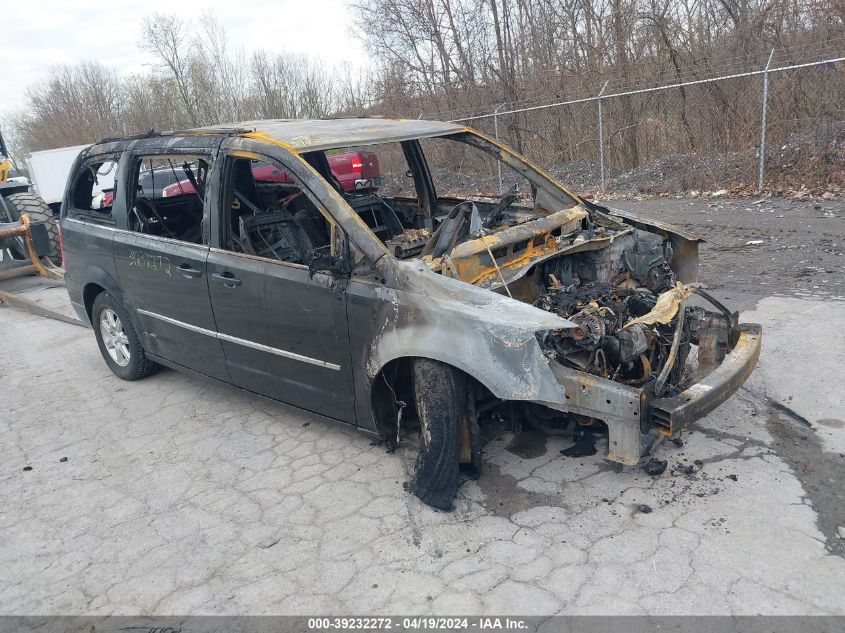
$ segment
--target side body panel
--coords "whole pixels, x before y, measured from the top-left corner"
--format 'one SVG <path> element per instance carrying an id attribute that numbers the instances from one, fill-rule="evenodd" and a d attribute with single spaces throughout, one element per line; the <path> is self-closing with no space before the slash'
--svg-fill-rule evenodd
<path id="1" fill-rule="evenodd" d="M 208 260 L 209 290 L 216 323 L 232 382 L 240 387 L 346 422 L 355 423 L 355 399 L 344 293 L 346 281 L 324 273 L 311 274 L 306 266 L 230 251 L 223 248 L 222 207 L 218 202 L 210 219 L 211 249 Z M 244 151 L 281 163 L 269 166 L 292 174 L 303 183 L 311 198 L 326 211 L 319 186 L 329 186 L 321 180 L 309 182 L 302 176 L 310 168 L 297 156 L 276 151 L 276 147 L 263 142 L 233 138 L 223 142 L 219 164 L 224 165 L 223 154 Z"/>
<path id="2" fill-rule="evenodd" d="M 305 267 L 212 248 L 208 260 L 209 290 L 215 318 L 232 382 L 238 386 L 337 419 L 354 423 L 354 399 L 343 283 L 319 272 L 311 278 Z M 227 282 L 222 275 L 240 283 Z"/>
<path id="3" fill-rule="evenodd" d="M 155 355 L 221 380 L 229 380 L 220 343 L 216 336 L 216 328 L 209 298 L 206 268 L 209 247 L 205 244 L 195 244 L 127 230 L 126 210 L 117 216 L 118 227 L 113 244 L 113 253 L 118 280 L 123 291 L 123 300 L 141 335 L 145 349 Z M 149 141 L 138 141 L 136 152 L 146 154 L 204 154 L 213 157 L 215 148 L 186 146 L 178 147 L 148 147 Z M 116 191 L 115 206 L 120 205 L 125 209 L 128 197 L 125 193 L 133 176 L 133 152 L 127 152 Z M 207 198 L 203 225 L 208 226 L 208 210 L 214 199 L 216 171 L 213 166 L 209 171 Z"/>
<path id="4" fill-rule="evenodd" d="M 353 360 L 354 388 L 356 395 L 356 417 L 359 428 L 383 434 L 386 430 L 379 428 L 379 422 L 374 415 L 372 399 L 373 381 L 375 376 L 368 371 L 368 366 L 371 365 L 372 345 L 379 331 L 390 327 L 395 320 L 398 313 L 398 306 L 383 301 L 381 284 L 375 279 L 357 279 L 353 276 L 347 287 L 346 296 L 348 321 L 350 333 L 349 342 L 351 356 Z"/>
<path id="5" fill-rule="evenodd" d="M 120 230 L 114 238 L 114 259 L 125 305 L 136 314 L 141 327 L 144 348 L 156 355 L 222 380 L 228 379 L 220 343 L 216 337 L 216 327 L 209 298 L 206 270 L 208 247 Z"/>
<path id="6" fill-rule="evenodd" d="M 565 404 L 564 396 L 552 373 L 535 336 L 536 330 L 572 327 L 571 322 L 518 301 L 432 272 L 420 262 L 402 262 L 385 258 L 373 282 L 352 279 L 347 291 L 351 349 L 355 365 L 359 426 L 372 429 L 377 423 L 373 418 L 370 397 L 377 376 L 387 364 L 397 359 L 419 357 L 437 360 L 460 369 L 480 382 L 495 396 L 504 400 L 530 400 L 560 406 Z"/>
<path id="7" fill-rule="evenodd" d="M 118 298 L 122 297 L 116 275 L 112 251 L 112 244 L 116 231 L 113 227 L 103 226 L 70 218 L 65 218 L 61 220 L 63 250 L 64 254 L 65 283 L 71 303 L 79 317 L 87 323 L 89 319 L 84 303 L 84 289 L 86 284 L 93 283 L 103 288 Z"/>

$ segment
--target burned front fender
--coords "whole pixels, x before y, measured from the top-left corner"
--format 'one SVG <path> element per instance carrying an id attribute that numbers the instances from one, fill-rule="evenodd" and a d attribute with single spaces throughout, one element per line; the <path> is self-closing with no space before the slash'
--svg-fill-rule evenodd
<path id="1" fill-rule="evenodd" d="M 546 401 L 564 405 L 563 395 L 538 342 L 536 332 L 544 330 L 557 330 L 575 327 L 570 321 L 505 296 L 436 274 L 420 262 L 393 262 L 395 277 L 393 285 L 376 288 L 378 312 L 374 319 L 372 338 L 366 350 L 366 373 L 371 380 L 390 362 L 400 358 L 420 357 L 441 361 L 460 369 L 480 382 L 496 397 L 505 400 Z"/>

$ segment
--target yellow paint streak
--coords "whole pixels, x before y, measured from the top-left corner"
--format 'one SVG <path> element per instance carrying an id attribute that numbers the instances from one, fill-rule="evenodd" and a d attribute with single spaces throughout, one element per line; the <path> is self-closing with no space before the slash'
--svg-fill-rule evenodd
<path id="1" fill-rule="evenodd" d="M 483 264 L 481 259 L 486 253 L 485 241 L 492 251 L 501 241 L 494 236 L 486 236 L 470 242 L 472 246 L 480 246 L 483 250 L 479 255 L 460 259 L 453 258 L 452 262 L 459 275 L 460 279 L 475 285 L 494 275 L 499 276 L 496 266 Z M 497 260 L 499 270 L 504 271 L 512 269 L 518 269 L 528 264 L 534 259 L 554 252 L 558 250 L 557 244 L 550 232 L 545 235 L 542 245 L 533 246 L 534 239 L 530 237 L 527 247 L 517 255 L 511 257 L 505 261 Z"/>
<path id="2" fill-rule="evenodd" d="M 298 155 L 298 150 L 291 145 L 283 141 L 278 140 L 265 132 L 257 131 L 242 134 L 241 136 L 245 138 L 249 138 L 260 141 L 269 143 L 275 145 L 293 153 Z"/>
<path id="3" fill-rule="evenodd" d="M 265 157 L 257 153 L 239 150 L 237 151 L 231 151 L 229 156 L 233 156 L 239 158 L 254 160 L 265 160 Z"/>
<path id="4" fill-rule="evenodd" d="M 669 324 L 675 316 L 678 311 L 681 301 L 688 299 L 693 292 L 692 288 L 685 287 L 682 283 L 678 282 L 676 287 L 662 293 L 659 297 L 653 309 L 648 313 L 642 316 L 632 320 L 625 324 L 623 328 L 628 328 L 639 323 L 651 325 L 657 323 L 664 324 Z"/>

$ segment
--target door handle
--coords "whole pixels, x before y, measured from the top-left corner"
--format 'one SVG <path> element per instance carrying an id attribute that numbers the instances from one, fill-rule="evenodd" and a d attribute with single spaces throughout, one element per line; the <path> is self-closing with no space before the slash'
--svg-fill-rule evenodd
<path id="1" fill-rule="evenodd" d="M 238 286 L 241 284 L 241 280 L 237 278 L 229 272 L 225 272 L 221 273 L 212 273 L 212 279 L 228 288 L 233 288 Z"/>
<path id="2" fill-rule="evenodd" d="M 201 276 L 202 272 L 199 270 L 192 268 L 188 263 L 184 263 L 177 267 L 183 277 L 188 278 L 195 278 Z"/>

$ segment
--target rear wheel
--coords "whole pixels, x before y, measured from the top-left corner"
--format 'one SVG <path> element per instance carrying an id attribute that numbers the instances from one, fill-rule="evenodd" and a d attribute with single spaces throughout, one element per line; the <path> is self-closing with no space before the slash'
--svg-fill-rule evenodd
<path id="1" fill-rule="evenodd" d="M 20 221 L 22 214 L 27 214 L 32 223 L 44 223 L 50 240 L 50 249 L 47 256 L 50 261 L 57 265 L 61 265 L 61 255 L 58 228 L 56 221 L 50 208 L 42 198 L 33 192 L 19 192 L 4 196 L 14 221 Z"/>
<path id="2" fill-rule="evenodd" d="M 97 342 L 104 360 L 115 375 L 125 380 L 137 380 L 148 376 L 158 368 L 157 364 L 148 359 L 126 311 L 120 303 L 106 292 L 102 292 L 95 298 L 92 310 L 92 324 Z"/>
<path id="3" fill-rule="evenodd" d="M 413 365 L 414 394 L 420 425 L 420 447 L 411 491 L 424 502 L 438 509 L 451 510 L 453 500 L 458 488 L 460 443 L 466 402 L 467 380 L 463 373 L 443 363 L 426 359 L 416 359 Z"/>

